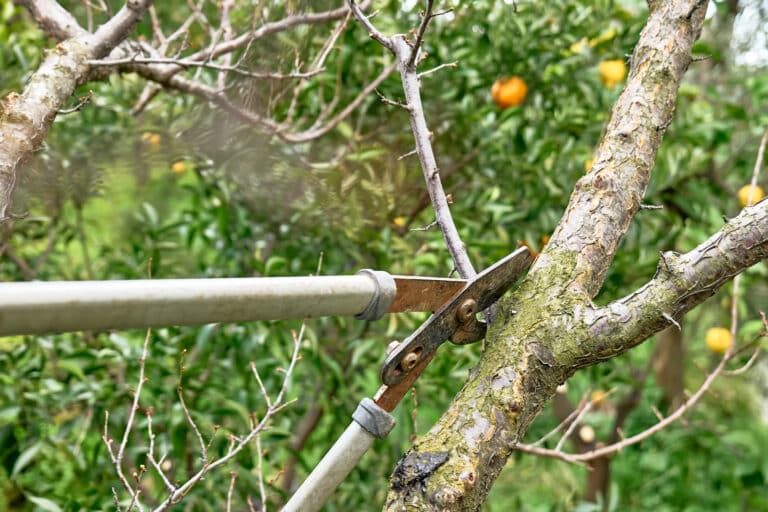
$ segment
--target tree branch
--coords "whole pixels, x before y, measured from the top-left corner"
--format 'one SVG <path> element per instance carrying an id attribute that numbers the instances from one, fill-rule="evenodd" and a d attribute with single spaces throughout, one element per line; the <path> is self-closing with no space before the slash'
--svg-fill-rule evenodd
<path id="1" fill-rule="evenodd" d="M 650 176 L 655 157 L 665 131 L 672 119 L 679 84 L 691 60 L 690 48 L 698 37 L 706 8 L 699 2 L 679 1 L 660 2 L 651 12 L 647 23 L 633 52 L 627 85 L 614 107 L 604 135 L 599 144 L 592 169 L 577 182 L 566 211 L 544 250 L 534 265 L 532 273 L 568 258 L 559 277 L 552 277 L 552 295 L 567 291 L 592 298 L 599 290 L 620 241 L 641 204 Z"/>
<path id="2" fill-rule="evenodd" d="M 106 23 L 97 29 L 93 36 L 87 39 L 87 43 L 91 46 L 91 55 L 95 58 L 100 58 L 106 56 L 110 52 L 127 37 L 132 33 L 135 27 L 144 15 L 151 4 L 153 0 L 127 0 L 123 7 Z"/>
<path id="3" fill-rule="evenodd" d="M 412 454 L 433 452 L 450 454 L 447 462 L 425 477 L 426 494 L 408 486 L 391 486 L 384 509 L 388 511 L 435 509 L 450 511 L 478 510 L 516 443 L 558 387 L 579 368 L 618 355 L 669 324 L 662 315 L 680 313 L 704 299 L 704 294 L 695 294 L 680 301 L 686 308 L 649 307 L 639 296 L 630 304 L 601 308 L 592 305 L 590 299 L 599 290 L 619 242 L 639 208 L 662 135 L 671 119 L 678 85 L 690 61 L 690 51 L 703 23 L 705 5 L 697 0 L 671 0 L 653 9 L 635 50 L 628 85 L 617 102 L 597 154 L 597 161 L 590 173 L 577 184 L 563 219 L 529 274 L 516 290 L 501 302 L 497 317 L 486 337 L 486 351 L 448 410 L 427 434 L 415 443 Z M 714 252 L 695 265 L 699 277 L 727 266 L 728 271 L 716 279 L 703 279 L 709 290 L 768 253 L 768 205 L 768 201 L 746 211 L 726 227 L 723 250 L 740 241 L 744 245 L 736 255 Z M 657 284 L 662 289 L 669 286 L 683 294 L 695 287 L 684 264 Z M 653 304 L 676 301 L 663 294 Z M 709 264 L 707 258 L 720 260 L 721 264 Z M 743 229 L 751 232 L 745 236 L 735 232 Z M 635 332 L 618 332 L 632 326 Z"/>
<path id="4" fill-rule="evenodd" d="M 471 279 L 477 274 L 468 256 L 466 246 L 462 241 L 450 212 L 448 200 L 443 187 L 437 163 L 432 146 L 421 99 L 419 76 L 410 58 L 416 51 L 401 34 L 388 38 L 378 31 L 353 0 L 348 0 L 348 5 L 357 19 L 368 31 L 375 40 L 394 53 L 400 73 L 406 100 L 406 107 L 416 145 L 416 150 L 432 204 L 436 215 L 436 221 L 440 228 L 456 269 L 463 279 Z M 425 28 L 429 20 L 429 12 L 421 25 Z"/>
<path id="5" fill-rule="evenodd" d="M 26 160 L 41 144 L 58 112 L 73 93 L 76 87 L 86 80 L 89 70 L 87 61 L 107 53 L 127 36 L 149 6 L 150 0 L 129 0 L 121 10 L 92 36 L 77 25 L 73 17 L 69 15 L 54 1 L 30 0 L 23 2 L 35 18 L 43 20 L 49 32 L 60 36 L 73 35 L 50 51 L 21 94 L 12 93 L 7 97 L 0 113 L 0 137 L 4 151 L 0 152 L 0 222 L 10 218 L 10 208 L 18 170 Z"/>
<path id="6" fill-rule="evenodd" d="M 83 37 L 89 35 L 89 32 L 80 26 L 75 17 L 54 0 L 15 0 L 15 4 L 25 7 L 38 25 L 48 36 L 57 41 L 61 41 L 75 37 Z"/>

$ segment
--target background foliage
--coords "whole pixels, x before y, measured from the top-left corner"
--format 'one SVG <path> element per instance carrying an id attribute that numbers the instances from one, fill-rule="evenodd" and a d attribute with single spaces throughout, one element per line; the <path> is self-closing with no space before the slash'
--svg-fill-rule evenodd
<path id="1" fill-rule="evenodd" d="M 323 139 L 291 147 L 188 97 L 163 92 L 139 117 L 130 112 L 144 85 L 138 77 L 114 75 L 104 82 L 87 84 L 80 93 L 94 90 L 94 101 L 78 113 L 58 117 L 43 150 L 27 165 L 15 207 L 26 214 L 7 235 L 0 273 L 5 280 L 111 279 L 152 277 L 274 276 L 315 274 L 322 254 L 322 274 L 352 273 L 364 266 L 408 274 L 445 276 L 451 272 L 450 259 L 437 230 L 411 231 L 432 221 L 416 160 L 397 158 L 413 146 L 405 115 L 370 96 L 359 110 Z M 456 12 L 438 19 L 428 34 L 426 67 L 458 60 L 459 66 L 422 79 L 426 112 L 456 221 L 476 266 L 485 267 L 523 242 L 538 250 L 557 222 L 576 180 L 582 175 L 621 87 L 607 88 L 598 78 L 598 62 L 629 56 L 645 20 L 644 4 L 632 1 L 477 2 L 448 2 Z M 119 484 L 101 439 L 105 410 L 113 437 L 121 434 L 137 377 L 142 331 L 0 338 L 0 510 L 111 510 L 113 488 Z M 719 3 L 695 52 L 709 58 L 693 65 L 679 94 L 676 116 L 660 152 L 646 201 L 666 209 L 641 211 L 626 238 L 599 298 L 600 303 L 628 293 L 653 275 L 660 250 L 688 250 L 740 209 L 735 191 L 749 180 L 759 139 L 768 121 L 768 72 L 734 67 L 727 36 L 733 14 Z M 614 457 L 609 509 L 632 510 L 764 509 L 768 507 L 768 440 L 760 384 L 754 373 L 724 379 L 687 420 Z M 207 436 L 220 424 L 213 451 L 226 449 L 226 432 L 242 433 L 265 406 L 246 362 L 255 361 L 273 391 L 280 385 L 279 367 L 286 365 L 298 321 L 155 329 L 142 406 L 153 407 L 161 451 L 167 452 L 174 478 L 181 481 L 199 463 L 195 443 L 176 396 L 181 353 L 186 351 L 183 387 L 187 403 Z M 376 390 L 378 369 L 387 340 L 405 337 L 424 318 L 400 314 L 369 325 L 345 317 L 310 320 L 289 396 L 297 400 L 262 438 L 271 510 L 285 499 L 280 478 L 291 456 L 297 457 L 297 478 L 303 478 L 347 423 L 358 400 Z M 424 432 L 443 411 L 478 357 L 479 347 L 444 347 L 417 386 L 418 407 L 408 398 L 397 412 L 398 426 L 386 443 L 379 443 L 335 496 L 327 510 L 375 509 L 384 501 L 386 478 L 416 431 Z M 517 455 L 494 488 L 486 510 L 592 510 L 596 506 L 582 502 L 585 470 L 559 462 Z M 351 98 L 389 61 L 380 48 L 355 26 L 344 33 L 326 69 L 302 94 L 297 117 L 317 115 L 320 97 L 328 97 L 341 82 L 342 100 Z M 50 44 L 25 13 L 4 0 L 0 2 L 0 95 L 20 89 Z M 632 387 L 631 368 L 644 368 L 655 349 L 652 340 L 626 356 L 579 373 L 567 385 L 572 401 L 593 390 L 615 390 L 606 407 L 585 417 L 600 437 L 609 434 L 612 404 Z M 728 290 L 688 316 L 684 324 L 686 388 L 694 389 L 714 362 L 703 343 L 706 328 L 727 324 Z M 237 506 L 256 494 L 256 452 L 243 453 L 230 468 L 205 480 L 186 500 L 185 510 L 218 510 L 225 499 L 230 470 L 238 472 Z M 295 55 L 310 56 L 329 27 L 296 29 L 255 48 L 252 57 L 264 69 L 289 69 Z M 767 296 L 764 263 L 745 273 L 740 341 L 750 340 L 760 328 L 755 319 Z M 523 77 L 530 91 L 523 106 L 501 111 L 490 101 L 490 84 L 509 74 Z M 662 389 L 651 377 L 624 430 L 635 433 L 657 421 L 651 407 L 666 410 Z M 381 1 L 378 27 L 391 33 L 417 26 L 415 2 Z M 243 81 L 237 85 L 245 103 L 260 106 L 285 85 Z M 289 445 L 294 431 L 314 409 L 322 412 L 306 446 L 296 452 Z M 146 420 L 142 416 L 130 446 L 131 466 L 144 463 Z M 528 439 L 536 440 L 559 422 L 548 410 L 532 428 Z M 322 9 L 336 2 L 287 2 L 268 15 L 277 19 L 284 9 Z M 182 19 L 182 2 L 157 3 L 163 19 Z M 390 99 L 401 97 L 400 83 L 394 75 L 379 90 Z M 161 491 L 161 482 L 145 477 L 147 491 Z M 82 16 L 81 2 L 61 2 Z M 190 44 L 204 44 L 199 34 L 190 33 Z M 251 11 L 243 9 L 234 14 L 248 20 Z M 146 22 L 138 32 L 150 35 Z"/>

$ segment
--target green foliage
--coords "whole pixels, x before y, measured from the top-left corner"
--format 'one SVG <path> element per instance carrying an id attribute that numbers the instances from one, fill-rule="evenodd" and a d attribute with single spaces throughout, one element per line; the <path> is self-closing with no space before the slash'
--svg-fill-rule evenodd
<path id="1" fill-rule="evenodd" d="M 322 253 L 321 274 L 348 274 L 365 267 L 418 275 L 448 275 L 453 267 L 437 230 L 410 230 L 433 222 L 416 158 L 398 158 L 414 147 L 406 114 L 369 95 L 359 109 L 321 139 L 291 146 L 191 97 L 161 93 L 139 117 L 130 114 L 145 84 L 132 74 L 84 85 L 78 96 L 94 90 L 94 101 L 77 113 L 58 117 L 44 149 L 34 156 L 21 179 L 15 208 L 30 215 L 16 222 L 6 244 L 17 258 L 0 258 L 3 279 L 124 279 L 152 277 L 278 276 L 315 274 Z M 646 17 L 641 2 L 598 1 L 502 2 L 452 2 L 453 14 L 437 18 L 427 34 L 425 69 L 458 60 L 458 66 L 422 78 L 424 104 L 443 178 L 453 200 L 452 211 L 477 268 L 486 266 L 524 242 L 539 251 L 556 225 L 575 182 L 583 174 L 621 87 L 606 89 L 597 73 L 598 62 L 630 55 Z M 121 489 L 102 439 L 106 411 L 110 435 L 119 444 L 137 380 L 143 331 L 0 339 L 0 510 L 114 510 L 111 488 Z M 689 250 L 722 225 L 722 216 L 739 212 L 734 192 L 750 178 L 768 101 L 767 73 L 731 68 L 726 48 L 706 35 L 696 51 L 716 58 L 693 64 L 679 95 L 676 116 L 665 139 L 645 201 L 666 209 L 640 211 L 622 245 L 598 302 L 626 295 L 653 275 L 660 250 Z M 158 449 L 166 455 L 173 481 L 182 481 L 199 466 L 199 448 L 175 393 L 179 383 L 193 416 L 217 457 L 226 450 L 228 434 L 241 435 L 266 408 L 248 364 L 253 360 L 272 395 L 279 389 L 298 321 L 154 329 L 141 405 L 152 409 Z M 691 510 L 768 508 L 765 425 L 759 417 L 756 386 L 749 374 L 720 381 L 715 393 L 681 423 L 613 457 L 609 510 Z M 308 320 L 299 363 L 287 397 L 296 400 L 262 437 L 264 471 L 271 510 L 284 500 L 280 474 L 295 455 L 298 480 L 302 479 L 346 426 L 359 399 L 375 392 L 385 344 L 413 332 L 424 315 L 396 315 L 369 325 L 345 317 Z M 397 410 L 398 426 L 385 443 L 379 443 L 334 497 L 327 510 L 376 509 L 384 500 L 387 476 L 417 430 L 421 434 L 439 417 L 479 356 L 479 347 L 443 347 L 417 386 L 416 427 L 411 397 Z M 257 110 L 276 97 L 272 113 L 304 130 L 339 89 L 339 105 L 347 104 L 391 60 L 355 25 L 342 34 L 323 71 L 298 93 L 296 110 L 289 107 L 294 84 L 232 77 L 231 97 Z M 599 510 L 582 502 L 586 470 L 517 453 L 493 489 L 486 510 Z M 615 405 L 632 390 L 637 369 L 646 368 L 656 343 L 652 341 L 623 357 L 579 373 L 568 384 L 572 403 L 594 390 L 614 390 L 606 407 L 584 418 L 602 440 L 610 435 Z M 21 89 L 47 42 L 31 20 L 9 2 L 0 2 L 0 93 Z M 209 476 L 185 499 L 185 510 L 221 510 L 233 470 L 238 476 L 234 502 L 238 510 L 257 497 L 257 453 L 252 446 L 225 469 Z M 311 61 L 330 29 L 321 25 L 301 28 L 258 43 L 246 58 L 258 68 L 291 71 L 296 59 Z M 694 390 L 713 363 L 702 342 L 707 327 L 728 324 L 729 293 L 727 289 L 684 321 L 686 387 Z M 764 264 L 747 271 L 742 283 L 740 344 L 750 342 L 761 328 L 755 319 L 767 295 Z M 631 435 L 656 423 L 653 406 L 667 412 L 663 388 L 651 374 L 623 430 Z M 388 33 L 405 32 L 418 24 L 418 11 L 393 1 L 378 3 L 377 26 Z M 518 75 L 529 85 L 524 105 L 500 111 L 489 98 L 495 79 Z M 290 2 L 233 11 L 233 24 L 254 16 L 259 23 L 299 8 L 317 10 L 338 4 L 330 2 Z M 142 411 L 127 446 L 126 471 L 146 465 L 147 417 Z M 291 449 L 290 438 L 316 406 L 322 413 L 304 448 Z M 183 2 L 157 2 L 158 17 L 170 23 L 186 18 Z M 550 431 L 559 422 L 549 410 L 531 428 L 531 442 Z M 403 95 L 395 74 L 378 87 L 382 95 L 397 100 Z M 151 470 L 142 479 L 148 494 L 162 495 L 163 484 Z M 187 37 L 193 50 L 207 43 L 198 26 Z M 62 2 L 84 20 L 84 2 Z M 205 3 L 206 17 L 217 19 L 215 3 Z M 152 37 L 147 20 L 137 32 Z M 174 162 L 185 162 L 183 172 L 172 172 Z M 179 364 L 183 353 L 185 369 L 180 383 Z"/>

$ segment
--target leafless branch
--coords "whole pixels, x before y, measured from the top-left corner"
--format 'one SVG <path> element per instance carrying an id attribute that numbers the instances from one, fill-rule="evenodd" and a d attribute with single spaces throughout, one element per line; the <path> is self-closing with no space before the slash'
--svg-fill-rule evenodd
<path id="1" fill-rule="evenodd" d="M 227 494 L 226 507 L 226 512 L 231 512 L 232 498 L 233 493 L 237 477 L 237 472 L 233 470 L 230 474 L 230 483 Z"/>
<path id="2" fill-rule="evenodd" d="M 370 18 L 364 14 L 360 6 L 353 0 L 347 0 L 347 3 L 350 9 L 356 18 L 366 29 L 371 37 L 383 46 L 391 51 L 395 52 L 394 48 L 393 41 L 385 36 L 379 31 L 375 27 L 370 20 Z"/>
<path id="3" fill-rule="evenodd" d="M 140 359 L 139 370 L 139 377 L 130 411 L 126 423 L 122 439 L 116 454 L 113 448 L 113 439 L 109 438 L 108 427 L 109 412 L 105 412 L 105 418 L 104 429 L 102 438 L 107 448 L 109 454 L 118 476 L 125 489 L 130 495 L 132 504 L 128 510 L 130 510 L 135 504 L 140 510 L 144 510 L 138 500 L 141 491 L 138 487 L 134 488 L 125 475 L 123 468 L 123 460 L 126 447 L 133 428 L 136 412 L 140 407 L 139 402 L 142 388 L 146 381 L 145 372 L 146 361 L 148 354 L 149 341 L 151 337 L 151 330 L 147 330 Z"/>
<path id="4" fill-rule="evenodd" d="M 394 53 L 400 73 L 408 112 L 417 152 L 432 204 L 435 211 L 437 224 L 439 225 L 455 266 L 462 278 L 468 279 L 475 276 L 476 272 L 470 260 L 465 246 L 458 232 L 450 212 L 449 202 L 441 181 L 439 170 L 430 139 L 430 135 L 423 109 L 420 92 L 419 76 L 410 64 L 412 53 L 411 47 L 403 35 L 397 35 L 388 39 L 374 27 L 369 18 L 362 13 L 353 0 L 348 0 L 348 4 L 356 18 L 369 32 L 375 40 Z"/>
<path id="5" fill-rule="evenodd" d="M 420 79 L 431 74 L 446 68 L 458 68 L 458 61 L 452 62 L 441 64 L 433 68 L 418 74 L 418 78 Z"/>
<path id="6" fill-rule="evenodd" d="M 434 5 L 434 0 L 427 0 L 425 11 L 421 12 L 422 20 L 417 32 L 416 38 L 409 58 L 407 62 L 408 69 L 413 69 L 428 25 L 432 18 L 433 17 L 432 12 Z"/>
<path id="7" fill-rule="evenodd" d="M 166 58 L 148 58 L 135 55 L 127 58 L 113 59 L 89 60 L 89 65 L 97 67 L 102 66 L 106 67 L 133 64 L 165 64 L 176 65 L 183 68 L 200 67 L 225 72 L 232 72 L 242 76 L 257 79 L 306 79 L 317 75 L 325 70 L 324 68 L 316 69 L 306 72 L 279 73 L 277 72 L 259 72 L 246 70 L 235 66 L 217 64 L 210 62 L 191 61 L 186 59 Z"/>
<path id="8" fill-rule="evenodd" d="M 81 110 L 91 99 L 93 95 L 93 91 L 88 91 L 88 93 L 84 96 L 79 99 L 77 104 L 73 107 L 68 109 L 60 109 L 58 112 L 59 115 L 64 115 L 73 113 Z"/>
<path id="9" fill-rule="evenodd" d="M 557 459 L 573 463 L 582 463 L 619 452 L 627 447 L 638 443 L 657 433 L 683 417 L 686 412 L 693 408 L 710 388 L 712 384 L 721 373 L 732 357 L 732 349 L 725 353 L 715 369 L 709 373 L 700 387 L 688 400 L 671 414 L 659 420 L 656 424 L 640 433 L 604 447 L 578 454 L 565 453 L 559 449 L 548 449 L 530 445 L 521 444 L 514 446 L 516 450 Z"/>

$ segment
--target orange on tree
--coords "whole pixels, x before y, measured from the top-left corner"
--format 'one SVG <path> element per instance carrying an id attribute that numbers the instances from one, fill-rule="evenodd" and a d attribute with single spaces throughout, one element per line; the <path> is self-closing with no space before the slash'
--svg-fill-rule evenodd
<path id="1" fill-rule="evenodd" d="M 722 327 L 713 327 L 707 330 L 705 339 L 707 348 L 711 351 L 717 354 L 724 354 L 732 344 L 733 340 L 729 329 Z"/>
<path id="2" fill-rule="evenodd" d="M 739 189 L 737 195 L 740 203 L 742 207 L 746 207 L 750 202 L 750 193 L 752 191 L 751 204 L 755 204 L 761 200 L 765 197 L 765 193 L 761 186 L 755 185 L 754 188 L 750 185 L 745 185 Z"/>
<path id="3" fill-rule="evenodd" d="M 161 135 L 156 133 L 148 132 L 144 132 L 142 135 L 142 140 L 148 142 L 151 146 L 158 147 L 161 141 Z"/>
<path id="4" fill-rule="evenodd" d="M 624 81 L 627 75 L 627 67 L 623 59 L 615 59 L 613 60 L 609 60 L 601 61 L 598 66 L 598 70 L 601 80 L 608 88 L 612 88 Z"/>
<path id="5" fill-rule="evenodd" d="M 172 172 L 176 174 L 180 174 L 184 173 L 187 169 L 187 164 L 183 161 L 177 161 L 172 164 L 171 168 Z"/>
<path id="6" fill-rule="evenodd" d="M 496 80 L 491 89 L 491 95 L 494 102 L 499 108 L 504 109 L 521 105 L 524 101 L 528 90 L 526 82 L 521 77 L 513 76 L 508 78 Z"/>
<path id="7" fill-rule="evenodd" d="M 592 392 L 590 396 L 590 400 L 594 406 L 599 408 L 605 403 L 607 395 L 605 391 L 599 389 Z"/>

